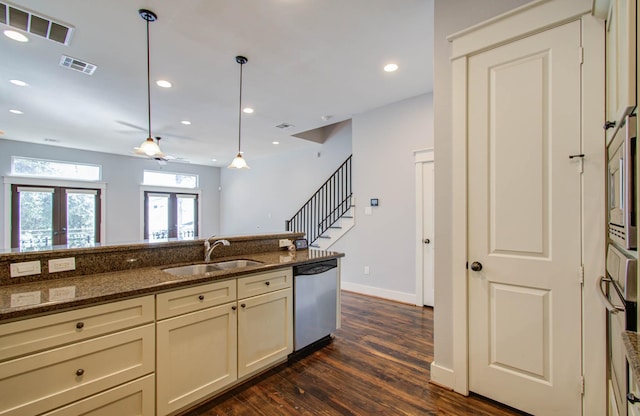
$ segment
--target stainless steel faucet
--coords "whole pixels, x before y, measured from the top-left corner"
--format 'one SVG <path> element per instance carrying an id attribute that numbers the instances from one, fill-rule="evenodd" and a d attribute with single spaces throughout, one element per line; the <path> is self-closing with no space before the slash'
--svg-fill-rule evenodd
<path id="1" fill-rule="evenodd" d="M 204 245 L 205 249 L 204 260 L 205 262 L 209 262 L 211 258 L 211 255 L 214 249 L 220 245 L 229 246 L 230 246 L 230 242 L 228 240 L 224 239 L 218 240 L 213 243 L 210 243 L 210 240 L 215 236 L 213 236 L 206 240 L 205 239 Z"/>

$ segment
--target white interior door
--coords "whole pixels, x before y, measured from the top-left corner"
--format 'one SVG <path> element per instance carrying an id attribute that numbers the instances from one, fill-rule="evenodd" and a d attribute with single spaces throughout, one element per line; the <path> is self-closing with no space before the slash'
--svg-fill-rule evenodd
<path id="1" fill-rule="evenodd" d="M 434 233 L 434 162 L 426 162 L 422 164 L 422 183 L 423 191 L 422 195 L 423 231 L 422 247 L 423 251 L 423 304 L 429 306 L 434 306 L 434 243 L 433 239 Z"/>
<path id="2" fill-rule="evenodd" d="M 487 51 L 469 58 L 468 181 L 468 215 L 469 377 L 470 390 L 533 414 L 542 415 L 581 415 L 581 191 L 580 158 L 568 158 L 580 152 L 581 71 L 580 62 L 580 22 L 575 21 Z"/>

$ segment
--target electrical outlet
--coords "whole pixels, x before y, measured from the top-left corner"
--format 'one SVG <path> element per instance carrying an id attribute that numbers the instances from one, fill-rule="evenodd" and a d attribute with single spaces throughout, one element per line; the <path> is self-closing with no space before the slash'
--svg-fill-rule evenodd
<path id="1" fill-rule="evenodd" d="M 33 275 L 40 274 L 41 272 L 41 266 L 40 261 L 35 261 L 16 263 L 10 264 L 10 277 L 17 277 Z"/>
<path id="2" fill-rule="evenodd" d="M 369 275 L 370 274 L 370 270 L 369 266 L 364 266 L 364 273 L 365 275 Z"/>
<path id="3" fill-rule="evenodd" d="M 49 273 L 61 272 L 64 271 L 75 270 L 75 257 L 69 257 L 67 258 L 52 259 L 48 261 L 48 265 Z"/>
<path id="4" fill-rule="evenodd" d="M 292 243 L 292 241 L 288 239 L 280 239 L 279 242 L 279 247 L 281 248 L 285 247 L 289 247 Z"/>

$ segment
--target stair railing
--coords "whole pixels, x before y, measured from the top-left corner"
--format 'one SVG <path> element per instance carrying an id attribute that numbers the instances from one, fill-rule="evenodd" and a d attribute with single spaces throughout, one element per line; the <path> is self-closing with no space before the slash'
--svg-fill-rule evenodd
<path id="1" fill-rule="evenodd" d="M 340 219 L 352 206 L 352 185 L 351 164 L 352 156 L 349 156 L 345 161 L 315 193 L 298 211 L 291 219 L 287 220 L 285 226 L 287 231 L 298 232 L 304 232 L 310 245 L 314 243 L 317 239 Z"/>

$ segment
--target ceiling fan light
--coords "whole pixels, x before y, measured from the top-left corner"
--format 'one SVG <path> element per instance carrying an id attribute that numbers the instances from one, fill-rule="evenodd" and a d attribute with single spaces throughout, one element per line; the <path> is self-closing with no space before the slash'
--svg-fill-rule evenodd
<path id="1" fill-rule="evenodd" d="M 161 154 L 161 151 L 158 145 L 154 140 L 153 138 L 149 137 L 140 145 L 139 149 L 145 154 L 149 156 L 156 156 Z"/>
<path id="2" fill-rule="evenodd" d="M 233 169 L 250 169 L 250 168 L 247 164 L 241 153 L 238 153 L 231 163 L 228 167 L 228 168 Z"/>

